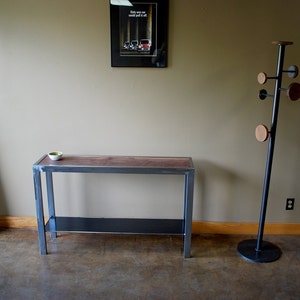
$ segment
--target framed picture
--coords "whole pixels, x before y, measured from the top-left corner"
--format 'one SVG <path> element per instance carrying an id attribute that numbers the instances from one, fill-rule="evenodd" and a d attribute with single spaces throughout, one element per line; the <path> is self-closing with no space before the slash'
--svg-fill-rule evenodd
<path id="1" fill-rule="evenodd" d="M 168 41 L 168 16 L 169 0 L 132 0 L 128 1 L 131 6 L 115 5 L 110 4 L 111 45 L 111 67 L 153 67 L 160 68 L 167 67 Z"/>

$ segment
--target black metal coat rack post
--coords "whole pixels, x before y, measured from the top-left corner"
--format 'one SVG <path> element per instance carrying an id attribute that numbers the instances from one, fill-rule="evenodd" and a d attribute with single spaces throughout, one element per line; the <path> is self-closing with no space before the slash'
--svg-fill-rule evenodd
<path id="1" fill-rule="evenodd" d="M 295 78 L 298 74 L 298 67 L 294 66 L 290 66 L 287 70 L 283 70 L 285 51 L 286 45 L 292 45 L 294 42 L 282 41 L 276 41 L 271 43 L 279 46 L 278 53 L 278 58 L 276 76 L 274 77 L 268 77 L 266 73 L 263 72 L 259 73 L 257 79 L 260 84 L 265 84 L 268 79 L 275 79 L 274 95 L 269 95 L 265 89 L 259 90 L 259 97 L 262 101 L 268 97 L 274 97 L 273 105 L 271 127 L 269 131 L 266 125 L 258 125 L 255 132 L 257 140 L 262 142 L 267 140 L 269 137 L 268 152 L 265 173 L 259 224 L 257 239 L 252 239 L 241 241 L 238 245 L 238 251 L 244 259 L 254 262 L 271 262 L 280 258 L 281 254 L 280 248 L 272 243 L 263 240 L 264 229 L 268 198 L 271 175 L 274 149 L 275 143 L 280 97 L 281 91 L 286 91 L 288 97 L 293 101 L 300 99 L 300 83 L 291 83 L 287 89 L 283 89 L 281 86 L 283 73 L 287 71 L 289 78 Z"/>

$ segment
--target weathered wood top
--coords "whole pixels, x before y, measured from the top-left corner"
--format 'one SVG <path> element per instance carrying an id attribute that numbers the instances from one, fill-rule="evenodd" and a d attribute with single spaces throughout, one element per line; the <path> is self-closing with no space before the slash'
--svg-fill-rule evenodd
<path id="1" fill-rule="evenodd" d="M 157 168 L 194 169 L 192 159 L 188 157 L 156 157 L 134 156 L 94 156 L 72 155 L 63 155 L 62 160 L 54 161 L 49 158 L 48 155 L 44 155 L 34 166 L 50 166 L 71 167 L 75 166 L 92 167 L 109 167 L 148 168 Z"/>

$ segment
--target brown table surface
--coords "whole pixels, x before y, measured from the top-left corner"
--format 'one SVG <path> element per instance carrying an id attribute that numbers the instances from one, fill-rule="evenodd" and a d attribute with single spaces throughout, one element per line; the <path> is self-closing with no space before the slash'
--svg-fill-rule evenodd
<path id="1" fill-rule="evenodd" d="M 193 169 L 193 164 L 191 158 L 187 157 L 165 157 L 131 156 L 95 156 L 73 155 L 63 155 L 62 159 L 57 161 L 52 161 L 46 154 L 36 165 L 43 166 L 93 166 L 116 167 L 140 167 L 153 168 L 176 168 Z"/>

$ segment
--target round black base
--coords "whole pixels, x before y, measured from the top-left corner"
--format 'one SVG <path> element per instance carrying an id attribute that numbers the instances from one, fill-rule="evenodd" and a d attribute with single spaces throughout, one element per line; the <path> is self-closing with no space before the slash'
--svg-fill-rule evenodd
<path id="1" fill-rule="evenodd" d="M 245 259 L 252 262 L 258 262 L 262 263 L 267 262 L 271 262 L 275 261 L 279 259 L 281 255 L 281 250 L 275 245 L 269 242 L 263 241 L 262 240 L 260 252 L 256 250 L 257 240 L 255 239 L 251 239 L 249 240 L 245 240 L 239 243 L 237 249 L 241 256 Z"/>

